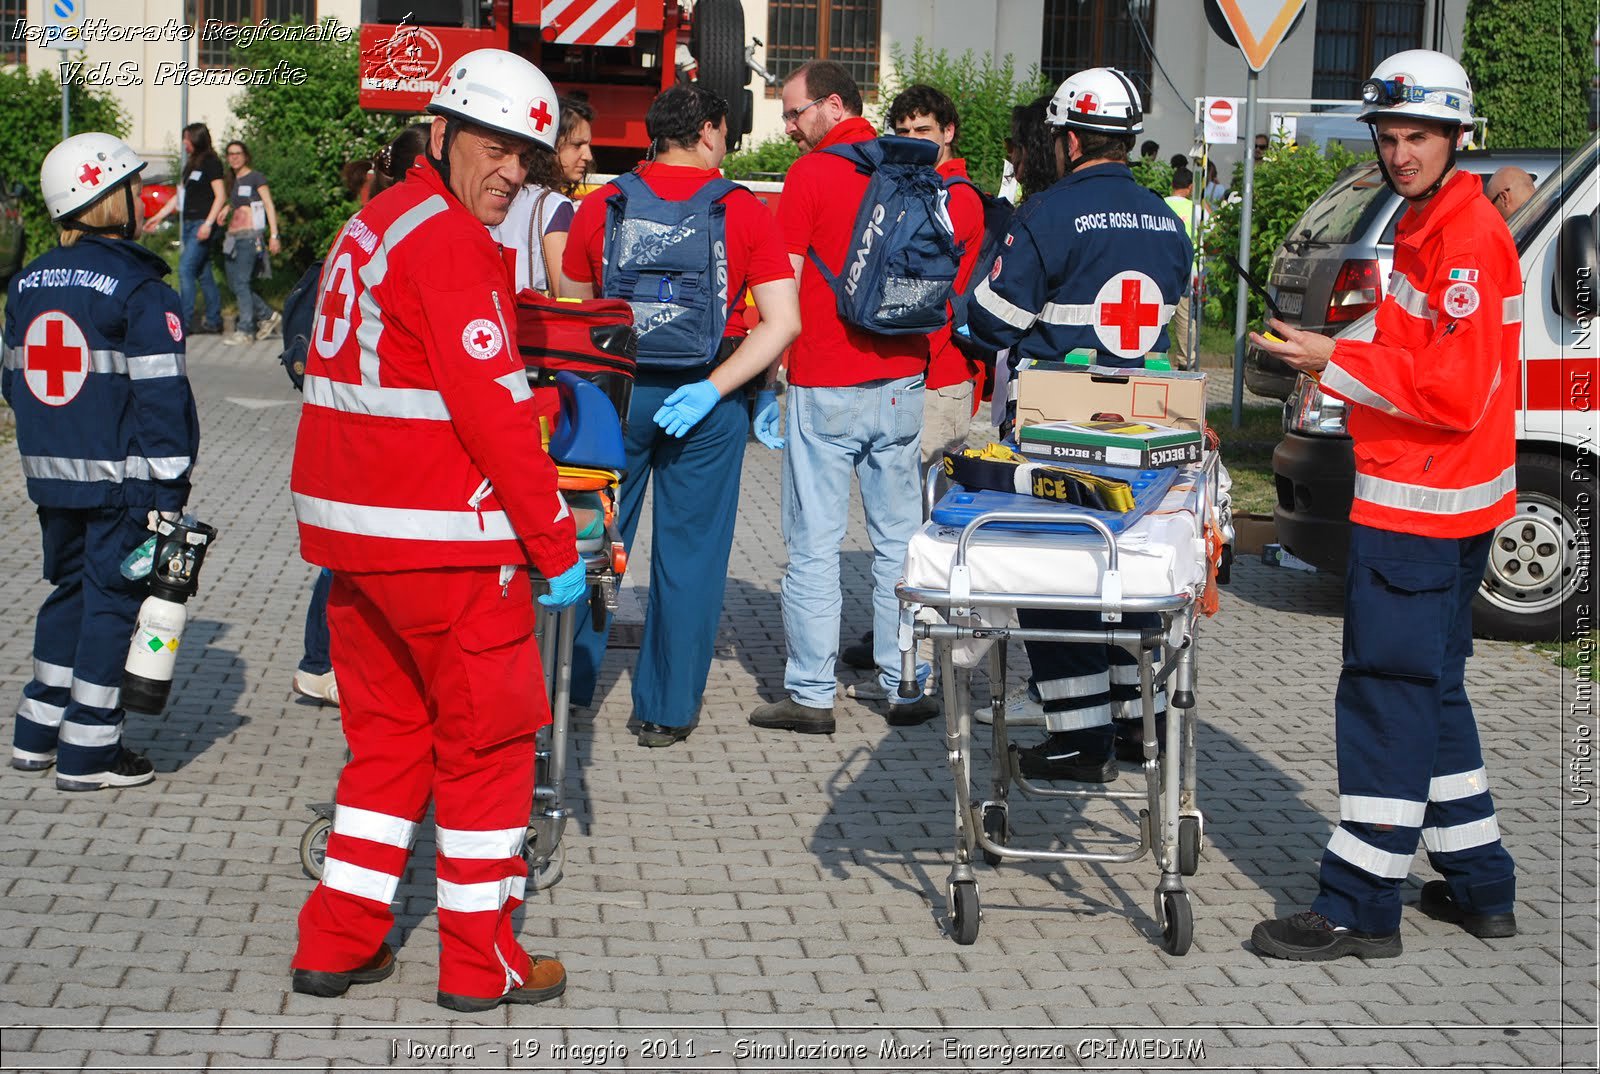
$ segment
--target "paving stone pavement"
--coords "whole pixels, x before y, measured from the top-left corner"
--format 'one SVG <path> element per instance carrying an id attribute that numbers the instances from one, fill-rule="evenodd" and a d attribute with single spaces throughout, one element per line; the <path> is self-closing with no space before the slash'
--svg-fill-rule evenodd
<path id="1" fill-rule="evenodd" d="M 1152 913 L 1155 864 L 977 866 L 985 916 L 976 944 L 961 948 L 943 934 L 954 803 L 938 725 L 893 730 L 873 709 L 840 697 L 834 737 L 759 733 L 744 723 L 751 706 L 779 695 L 783 664 L 777 457 L 751 442 L 719 651 L 699 728 L 685 744 L 648 752 L 632 744 L 626 651 L 608 664 L 598 707 L 574 718 L 564 880 L 529 897 L 520 929 L 531 949 L 558 953 L 570 967 L 570 991 L 550 1005 L 455 1016 L 434 1005 L 436 952 L 431 841 L 425 836 L 399 894 L 398 974 L 334 1002 L 288 992 L 296 913 L 309 888 L 296 851 L 313 803 L 329 800 L 343 753 L 336 712 L 290 696 L 313 569 L 299 559 L 287 481 L 298 404 L 267 343 L 231 349 L 203 336 L 189 358 L 205 431 L 193 509 L 222 530 L 195 601 L 168 712 L 130 718 L 128 741 L 150 752 L 160 775 L 152 787 L 84 795 L 59 794 L 48 777 L 0 769 L 0 1009 L 3 1070 L 714 1069 L 1392 1069 L 1596 1068 L 1595 810 L 1566 791 L 1570 762 L 1587 764 L 1594 703 L 1544 657 L 1512 644 L 1480 643 L 1469 673 L 1504 833 L 1520 865 L 1519 938 L 1484 942 L 1408 910 L 1400 960 L 1299 965 L 1261 960 L 1245 944 L 1254 923 L 1304 907 L 1337 803 L 1330 703 L 1340 654 L 1340 581 L 1240 562 L 1217 617 L 1202 628 L 1200 775 L 1208 847 L 1192 890 L 1196 941 L 1185 958 L 1166 955 Z M 14 457 L 0 461 L 0 595 L 13 608 L 0 635 L 0 684 L 14 698 L 29 675 L 32 614 L 47 590 L 38 577 L 38 534 Z M 1134 828 L 1122 806 L 1047 808 L 1018 802 L 1012 829 L 1042 846 L 1091 847 Z M 843 549 L 847 640 L 868 623 L 866 538 L 858 516 Z M 636 618 L 645 570 L 636 568 L 622 608 Z M 1429 872 L 1419 857 L 1406 902 Z"/>

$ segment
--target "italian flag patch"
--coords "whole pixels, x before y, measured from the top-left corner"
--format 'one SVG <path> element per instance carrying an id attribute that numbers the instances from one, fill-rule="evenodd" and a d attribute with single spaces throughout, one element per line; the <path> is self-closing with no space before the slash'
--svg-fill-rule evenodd
<path id="1" fill-rule="evenodd" d="M 1478 277 L 1478 271 L 1471 269 L 1456 269 L 1449 272 L 1449 279 L 1452 281 L 1475 283 Z"/>

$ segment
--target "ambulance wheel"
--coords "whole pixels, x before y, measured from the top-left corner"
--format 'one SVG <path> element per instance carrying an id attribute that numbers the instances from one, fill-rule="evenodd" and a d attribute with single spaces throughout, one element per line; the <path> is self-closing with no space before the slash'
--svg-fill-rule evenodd
<path id="1" fill-rule="evenodd" d="M 299 854 L 303 872 L 308 878 L 320 882 L 326 858 L 327 846 L 332 827 L 331 819 L 319 816 L 306 827 L 299 844 Z"/>
<path id="2" fill-rule="evenodd" d="M 1180 873 L 1184 876 L 1196 875 L 1203 844 L 1200 818 L 1187 816 L 1179 818 L 1178 833 L 1178 860 Z"/>
<path id="3" fill-rule="evenodd" d="M 1179 891 L 1158 892 L 1157 898 L 1163 933 L 1163 945 L 1166 951 L 1175 956 L 1181 956 L 1187 953 L 1192 943 L 1193 933 L 1193 912 L 1187 892 Z"/>
<path id="4" fill-rule="evenodd" d="M 972 945 L 978 935 L 981 912 L 976 882 L 968 880 L 949 884 L 947 892 L 947 905 L 950 916 L 950 933 L 953 940 L 959 945 Z"/>
<path id="5" fill-rule="evenodd" d="M 745 90 L 751 74 L 745 59 L 745 27 L 743 6 L 739 0 L 698 0 L 694 9 L 691 37 L 691 50 L 698 67 L 697 79 L 700 84 L 726 100 L 728 107 L 727 122 L 729 151 L 737 150 L 742 136 L 750 130 L 747 125 L 751 110 L 751 97 Z"/>
<path id="6" fill-rule="evenodd" d="M 1485 576 L 1473 603 L 1474 632 L 1486 637 L 1518 641 L 1568 640 L 1591 618 L 1582 611 L 1588 596 L 1588 566 L 1593 553 L 1592 536 L 1584 521 L 1597 500 L 1595 455 L 1585 452 L 1572 459 L 1525 450 L 1517 454 L 1514 516 L 1494 530 Z"/>
<path id="7" fill-rule="evenodd" d="M 562 877 L 564 868 L 564 846 L 558 843 L 545 861 L 540 863 L 536 860 L 534 847 L 536 836 L 530 828 L 525 839 L 524 857 L 529 867 L 527 886 L 535 890 L 540 890 L 551 887 L 558 883 Z"/>
<path id="8" fill-rule="evenodd" d="M 983 829 L 985 834 L 993 843 L 1004 844 L 1009 841 L 1009 829 L 1008 812 L 1004 806 L 992 805 L 983 812 Z M 998 867 L 1004 858 L 984 848 L 983 856 L 986 863 L 992 867 Z"/>

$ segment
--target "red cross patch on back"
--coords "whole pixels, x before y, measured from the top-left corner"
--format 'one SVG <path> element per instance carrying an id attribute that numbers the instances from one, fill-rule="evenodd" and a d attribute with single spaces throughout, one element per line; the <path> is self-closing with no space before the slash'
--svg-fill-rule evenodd
<path id="1" fill-rule="evenodd" d="M 44 404 L 57 407 L 70 403 L 82 389 L 88 375 L 90 351 L 84 334 L 72 319 L 61 311 L 47 311 L 33 320 L 24 336 L 24 379 L 31 393 Z"/>

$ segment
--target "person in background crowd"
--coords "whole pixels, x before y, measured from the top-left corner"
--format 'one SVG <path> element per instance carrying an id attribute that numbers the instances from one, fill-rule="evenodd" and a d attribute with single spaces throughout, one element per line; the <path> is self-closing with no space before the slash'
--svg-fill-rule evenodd
<path id="1" fill-rule="evenodd" d="M 1145 140 L 1140 147 L 1140 160 L 1154 162 L 1159 156 L 1159 144 L 1154 140 Z"/>
<path id="2" fill-rule="evenodd" d="M 1017 210 L 1002 258 L 974 292 L 968 320 L 973 340 L 994 350 L 1014 346 L 1020 357 L 1053 360 L 1080 346 L 1096 352 L 1096 364 L 1142 369 L 1146 354 L 1168 349 L 1167 323 L 1188 285 L 1194 253 L 1182 226 L 1157 195 L 1136 183 L 1126 160 L 1142 127 L 1142 102 L 1131 80 L 1115 68 L 1096 68 L 1074 74 L 1057 89 L 1048 112 L 1057 135 L 1059 182 Z M 1028 693 L 1008 704 L 1008 721 L 1044 722 L 1050 733 L 1043 743 L 1021 750 L 1020 768 L 1027 778 L 1107 782 L 1116 775 L 1116 755 L 1142 760 L 1142 721 L 1113 722 L 1113 710 L 1139 698 L 1137 664 L 1124 649 L 1104 645 L 1026 642 L 1033 674 Z M 1022 610 L 1018 618 L 1026 628 L 1096 630 L 1102 625 L 1098 613 Z M 1124 615 L 1124 630 L 1157 625 L 1155 614 Z M 1108 223 L 1118 219 L 1140 221 L 1132 229 Z M 1164 711 L 1165 692 L 1156 701 Z"/>
<path id="3" fill-rule="evenodd" d="M 40 185 L 46 210 L 59 229 L 59 244 L 24 267 L 10 282 L 4 316 L 4 366 L 0 387 L 11 409 L 29 498 L 38 506 L 44 576 L 54 587 L 39 610 L 35 625 L 32 674 L 18 709 L 11 766 L 26 772 L 55 768 L 58 789 L 82 791 L 148 785 L 155 777 L 151 761 L 123 745 L 124 710 L 120 704 L 124 665 L 147 583 L 125 579 L 120 568 L 125 558 L 149 538 L 156 513 L 175 520 L 187 502 L 200 429 L 186 368 L 179 297 L 163 281 L 167 265 L 135 241 L 143 218 L 140 172 L 147 166 L 129 146 L 110 134 L 84 132 L 51 148 L 41 166 Z"/>
<path id="4" fill-rule="evenodd" d="M 553 297 L 560 297 L 560 269 L 575 211 L 575 203 L 559 190 L 570 186 L 556 153 L 536 157 L 531 163 L 526 182 L 517 192 L 503 221 L 489 232 L 504 248 L 514 253 L 515 290 L 520 291 L 530 288 Z"/>
<path id="5" fill-rule="evenodd" d="M 783 533 L 790 559 L 781 588 L 787 653 L 783 699 L 754 709 L 748 721 L 756 727 L 814 734 L 832 734 L 842 601 L 839 566 L 840 546 L 848 524 L 851 475 L 856 475 L 873 547 L 875 656 L 893 727 L 925 722 L 939 712 L 937 701 L 920 694 L 908 703 L 899 698 L 900 656 L 895 636 L 900 607 L 893 588 L 901 574 L 907 543 L 920 522 L 918 464 L 929 339 L 920 335 L 881 336 L 849 327 L 839 316 L 835 294 L 808 253 L 831 266 L 843 266 L 851 242 L 855 216 L 870 182 L 850 161 L 824 149 L 874 139 L 875 131 L 863 117 L 860 89 L 842 65 L 826 60 L 807 62 L 789 76 L 782 89 L 784 130 L 805 153 L 788 171 L 778 220 L 800 288 L 802 331 L 791 349 L 783 485 Z"/>
<path id="6" fill-rule="evenodd" d="M 428 162 L 373 199 L 343 229 L 326 259 L 291 481 L 305 559 L 334 571 L 328 611 L 349 760 L 340 776 L 323 874 L 301 912 L 291 980 L 295 992 L 330 998 L 392 975 L 396 959 L 385 938 L 394 924 L 392 903 L 419 824 L 434 799 L 440 947 L 437 1004 L 451 1011 L 472 1012 L 549 1000 L 564 992 L 567 974 L 558 959 L 527 954 L 513 931 L 527 876 L 522 852 L 533 799 L 536 732 L 550 720 L 538 647 L 529 563 L 549 581 L 548 608 L 573 607 L 589 595 L 571 513 L 558 494 L 556 468 L 542 449 L 532 393 L 518 352 L 508 266 L 486 228 L 501 222 L 534 154 L 553 153 L 559 109 L 553 85 L 531 62 L 501 49 L 478 49 L 458 58 L 433 98 Z"/>
<path id="7" fill-rule="evenodd" d="M 1227 199 L 1229 192 L 1228 187 L 1220 182 L 1216 165 L 1213 160 L 1207 159 L 1205 169 L 1206 181 L 1202 195 L 1203 200 L 1209 212 L 1216 212 Z"/>
<path id="8" fill-rule="evenodd" d="M 1169 161 L 1169 165 L 1175 170 L 1179 168 L 1185 168 L 1189 167 L 1190 162 L 1187 155 L 1180 153 L 1172 156 Z"/>
<path id="9" fill-rule="evenodd" d="M 1027 104 L 1013 107 L 1011 121 L 1011 135 L 1008 144 L 1023 200 L 1047 189 L 1054 184 L 1058 176 L 1054 138 L 1048 119 L 1048 108 L 1051 98 L 1051 94 L 1044 94 Z"/>
<path id="10" fill-rule="evenodd" d="M 225 227 L 227 235 L 223 250 L 227 278 L 239 307 L 234 331 L 223 338 L 224 345 L 236 345 L 255 339 L 268 339 L 281 326 L 281 317 L 254 290 L 252 284 L 262 252 L 262 233 L 267 233 L 266 252 L 275 255 L 281 252 L 276 207 L 264 176 L 251 167 L 252 157 L 245 143 L 233 141 L 226 146 L 227 164 L 232 171 L 228 182 L 229 198 L 218 210 L 216 226 Z"/>
<path id="11" fill-rule="evenodd" d="M 209 130 L 204 123 L 192 123 L 183 129 L 183 177 L 179 197 L 168 201 L 144 226 L 145 233 L 153 232 L 166 218 L 181 208 L 181 245 L 179 262 L 180 308 L 187 335 L 220 334 L 223 330 L 220 293 L 210 263 L 214 215 L 226 197 L 223 166 L 214 151 Z M 198 327 L 192 326 L 197 285 L 204 303 L 204 315 Z"/>
<path id="12" fill-rule="evenodd" d="M 563 183 L 555 189 L 570 199 L 576 199 L 585 183 L 593 163 L 592 140 L 592 126 L 595 116 L 594 110 L 585 100 L 575 96 L 562 96 L 560 100 L 561 116 L 561 129 L 558 136 L 556 151 Z M 559 267 L 559 258 L 555 263 Z"/>
<path id="13" fill-rule="evenodd" d="M 1456 168 L 1457 146 L 1474 125 L 1472 87 L 1460 63 L 1438 52 L 1408 49 L 1381 62 L 1364 86 L 1361 120 L 1371 125 L 1384 180 L 1408 205 L 1395 232 L 1393 271 L 1369 341 L 1334 339 L 1268 319 L 1277 341 L 1251 332 L 1251 342 L 1298 370 L 1320 376 L 1320 389 L 1346 402 L 1356 469 L 1345 586 L 1343 664 L 1334 701 L 1340 820 L 1322 855 L 1318 894 L 1307 911 L 1256 925 L 1250 944 L 1264 956 L 1301 961 L 1396 957 L 1402 953 L 1400 895 L 1420 839 L 1441 879 L 1423 884 L 1419 909 L 1483 939 L 1515 936 L 1515 865 L 1502 841 L 1464 673 L 1472 642 L 1472 605 L 1484 577 L 1494 530 L 1517 512 L 1517 418 L 1523 287 L 1516 244 L 1474 174 Z"/>
<path id="14" fill-rule="evenodd" d="M 701 253 L 727 283 L 708 303 L 667 306 L 677 313 L 666 326 L 680 333 L 663 341 L 649 329 L 640 336 L 639 365 L 626 428 L 627 473 L 620 490 L 618 518 L 623 542 L 631 549 L 642 518 L 646 492 L 654 482 L 648 604 L 632 689 L 633 723 L 640 747 L 667 747 L 690 736 L 697 722 L 716 642 L 738 505 L 741 468 L 750 427 L 743 388 L 775 365 L 801 328 L 794 275 L 771 213 L 749 191 L 722 178 L 718 170 L 727 152 L 727 101 L 695 83 L 665 89 L 651 104 L 645 119 L 652 158 L 583 199 L 566 253 L 564 293 L 632 300 L 641 325 L 662 309 L 659 282 L 673 277 L 649 275 L 651 262 L 639 261 L 631 235 L 653 228 L 659 242 Z M 574 668 L 599 669 L 607 637 L 585 619 L 574 642 Z M 762 414 L 775 427 L 778 405 L 770 384 L 759 394 L 757 434 L 769 448 L 782 448 L 782 441 L 761 426 Z M 743 312 L 748 290 L 761 318 L 747 333 Z"/>
<path id="15" fill-rule="evenodd" d="M 330 653 L 331 643 L 327 618 L 327 604 L 333 573 L 324 567 L 318 573 L 310 598 L 304 629 L 304 654 L 292 680 L 292 692 L 313 700 L 339 705 L 339 693 Z M 414 124 L 409 126 L 371 160 L 360 162 L 359 170 L 346 165 L 342 174 L 348 187 L 353 183 L 363 205 L 374 195 L 401 181 L 414 162 L 426 150 L 429 128 L 426 124 Z"/>
<path id="16" fill-rule="evenodd" d="M 1508 165 L 1497 170 L 1485 185 L 1484 194 L 1504 219 L 1508 219 L 1534 194 L 1535 186 L 1532 176 L 1525 170 L 1516 166 Z"/>
<path id="17" fill-rule="evenodd" d="M 1263 160 L 1266 153 L 1270 145 L 1270 139 L 1268 135 L 1264 133 L 1257 133 L 1254 137 L 1254 147 L 1253 151 L 1255 164 L 1260 164 Z"/>
<path id="18" fill-rule="evenodd" d="M 1174 368 L 1187 370 L 1198 367 L 1198 355 L 1190 355 L 1189 348 L 1191 300 L 1195 280 L 1191 271 L 1190 288 L 1178 302 L 1168 327 L 1171 358 Z M 1192 245 L 1198 250 L 1195 220 L 1195 204 L 1192 199 L 1193 174 L 1185 165 L 1174 168 L 1170 196 L 1163 200 L 1182 222 Z M 1205 213 L 1201 211 L 1202 227 Z"/>

